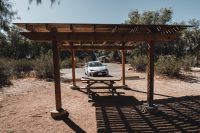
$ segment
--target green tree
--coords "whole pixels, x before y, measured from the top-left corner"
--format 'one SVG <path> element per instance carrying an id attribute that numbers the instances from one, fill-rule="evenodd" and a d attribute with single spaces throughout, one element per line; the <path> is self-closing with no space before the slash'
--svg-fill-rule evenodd
<path id="1" fill-rule="evenodd" d="M 142 13 L 138 13 L 140 12 L 138 10 L 134 10 L 130 12 L 129 12 L 128 16 L 128 20 L 125 20 L 125 23 L 130 24 L 166 24 L 170 22 L 171 21 L 173 12 L 172 9 L 168 8 L 161 8 L 160 10 L 156 11 L 146 11 Z"/>
<path id="2" fill-rule="evenodd" d="M 45 43 L 39 42 L 31 41 L 25 38 L 19 34 L 19 29 L 13 26 L 14 27 L 10 27 L 10 31 L 7 32 L 7 36 L 3 34 L 0 34 L 0 39 L 1 37 L 0 44 L 0 57 L 12 58 L 16 59 L 29 58 L 35 58 L 42 55 L 47 53 L 51 48 L 51 47 L 50 43 L 46 42 Z"/>
<path id="3" fill-rule="evenodd" d="M 37 5 L 42 4 L 42 0 L 29 0 L 30 5 L 33 1 L 35 1 Z M 51 1 L 51 6 L 57 1 L 59 5 L 60 1 L 61 0 L 48 0 Z"/>
<path id="4" fill-rule="evenodd" d="M 2 30 L 5 31 L 9 31 L 10 23 L 14 18 L 15 20 L 15 17 L 17 13 L 17 12 L 12 9 L 12 3 L 8 0 L 0 0 L 0 32 L 2 32 Z"/>
<path id="5" fill-rule="evenodd" d="M 188 42 L 190 50 L 190 53 L 193 54 L 193 50 L 191 50 L 199 46 L 200 44 L 200 27 L 199 29 L 200 24 L 200 20 L 193 19 L 189 21 L 189 24 L 193 26 L 194 27 L 190 30 L 188 32 L 189 35 L 185 38 L 188 39 L 189 42 Z"/>
<path id="6" fill-rule="evenodd" d="M 151 25 L 155 24 L 162 25 L 167 24 L 171 24 L 171 23 L 173 12 L 174 11 L 170 8 L 161 8 L 160 10 L 154 11 L 146 11 L 141 13 L 137 10 L 132 11 L 128 14 L 128 18 L 125 22 L 125 23 L 130 24 L 146 24 Z M 177 40 L 172 42 L 159 42 L 159 44 L 159 45 L 156 45 L 155 46 L 155 51 L 156 55 L 174 55 L 181 56 L 184 52 L 183 53 L 184 45 L 184 41 L 180 39 Z M 144 42 L 139 45 L 132 51 L 128 51 L 133 55 L 137 55 L 137 56 L 141 55 L 145 55 L 147 50 L 147 47 L 145 42 Z M 160 44 L 162 43 L 162 45 L 161 46 Z M 158 44 L 158 42 L 155 43 Z M 173 46 L 172 44 L 173 42 Z"/>

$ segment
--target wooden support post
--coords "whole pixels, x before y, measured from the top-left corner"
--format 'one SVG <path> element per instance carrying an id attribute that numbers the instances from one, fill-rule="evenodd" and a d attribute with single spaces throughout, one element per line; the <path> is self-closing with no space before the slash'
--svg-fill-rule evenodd
<path id="1" fill-rule="evenodd" d="M 154 85 L 154 45 L 152 41 L 150 41 L 150 43 L 149 41 L 147 45 L 148 49 L 147 58 L 148 58 L 147 69 L 147 103 L 149 107 L 153 107 L 153 101 Z"/>
<path id="2" fill-rule="evenodd" d="M 55 91 L 55 97 L 56 109 L 51 111 L 51 116 L 55 119 L 60 119 L 61 116 L 65 115 L 65 116 L 67 115 L 68 117 L 68 112 L 62 108 L 61 95 L 60 77 L 60 73 L 59 58 L 59 49 L 58 44 L 55 38 L 54 39 L 52 42 L 53 58 L 54 73 L 54 77 Z"/>
<path id="3" fill-rule="evenodd" d="M 75 50 L 73 48 L 71 52 L 73 53 L 71 53 L 72 63 L 72 78 L 73 86 L 76 86 L 75 71 Z"/>
<path id="4" fill-rule="evenodd" d="M 122 83 L 124 87 L 125 85 L 125 59 L 126 61 L 125 56 L 125 50 L 123 48 L 122 53 Z"/>
<path id="5" fill-rule="evenodd" d="M 57 41 L 53 41 L 53 58 L 54 72 L 54 76 L 55 90 L 55 94 L 56 106 L 56 110 L 58 110 L 62 108 L 61 99 L 61 94 L 60 79 L 60 74 L 59 59 L 59 53 Z"/>
<path id="6" fill-rule="evenodd" d="M 155 114 L 160 112 L 157 107 L 157 106 L 153 104 L 154 87 L 154 45 L 152 41 L 151 41 L 149 42 L 148 42 L 147 46 L 148 50 L 147 57 L 148 60 L 147 65 L 147 103 L 143 105 L 142 111 L 145 113 Z"/>

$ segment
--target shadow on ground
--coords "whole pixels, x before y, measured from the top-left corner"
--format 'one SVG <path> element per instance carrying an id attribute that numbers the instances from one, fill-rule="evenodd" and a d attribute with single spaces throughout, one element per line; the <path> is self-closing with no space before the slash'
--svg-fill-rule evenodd
<path id="1" fill-rule="evenodd" d="M 200 83 L 200 78 L 196 76 L 189 75 L 185 75 L 181 74 L 177 77 L 178 80 L 183 81 L 189 83 Z"/>
<path id="2" fill-rule="evenodd" d="M 4 86 L 5 87 L 12 85 L 12 82 L 8 79 L 0 77 L 0 92 Z"/>
<path id="3" fill-rule="evenodd" d="M 59 117 L 56 119 L 53 120 L 59 120 L 60 121 L 61 120 L 75 132 L 78 133 L 86 133 L 86 131 L 85 131 L 78 125 L 72 120 L 68 117 L 68 114 L 64 115 L 63 115 Z"/>
<path id="4" fill-rule="evenodd" d="M 147 92 L 146 91 L 142 91 L 137 89 L 127 88 L 125 88 L 125 90 L 137 92 L 142 93 L 147 95 Z M 173 98 L 173 96 L 171 96 L 163 94 L 154 93 L 154 95 L 165 97 L 169 98 Z"/>
<path id="5" fill-rule="evenodd" d="M 200 96 L 195 96 L 175 98 L 170 98 L 159 100 L 154 100 L 158 107 L 161 113 L 155 115 L 146 113 L 143 113 L 140 109 L 142 105 L 138 100 L 131 96 L 101 96 L 96 98 L 95 98 L 93 106 L 96 106 L 96 110 L 97 132 L 101 133 L 102 132 L 141 132 L 200 132 Z"/>
<path id="6" fill-rule="evenodd" d="M 75 123 L 69 118 L 67 117 L 65 117 L 62 119 L 65 123 L 66 124 L 75 132 L 80 133 L 86 133 L 86 131 L 85 131 Z"/>

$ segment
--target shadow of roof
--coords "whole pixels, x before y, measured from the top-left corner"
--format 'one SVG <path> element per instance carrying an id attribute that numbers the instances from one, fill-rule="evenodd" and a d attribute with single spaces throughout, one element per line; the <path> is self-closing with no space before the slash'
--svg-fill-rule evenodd
<path id="1" fill-rule="evenodd" d="M 191 96 L 175 98 L 170 98 L 159 100 L 155 100 L 155 104 L 156 103 L 161 113 L 157 114 L 151 114 L 143 113 L 140 109 L 142 105 L 138 100 L 131 96 L 120 96 L 110 97 L 100 97 L 94 101 L 94 106 L 96 107 L 96 111 L 97 131 L 100 132 L 200 132 L 200 96 Z"/>

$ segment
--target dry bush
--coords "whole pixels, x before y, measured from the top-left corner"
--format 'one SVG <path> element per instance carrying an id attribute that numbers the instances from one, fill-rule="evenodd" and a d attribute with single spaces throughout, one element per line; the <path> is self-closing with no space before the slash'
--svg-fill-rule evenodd
<path id="1" fill-rule="evenodd" d="M 130 63 L 133 68 L 137 71 L 142 72 L 146 71 L 147 61 L 147 57 L 143 55 L 144 56 L 137 56 L 130 60 Z"/>
<path id="2" fill-rule="evenodd" d="M 52 79 L 53 77 L 53 65 L 52 54 L 53 53 L 49 52 L 48 53 L 43 55 L 35 60 L 34 70 L 36 71 L 36 76 L 39 78 L 50 79 L 48 78 Z"/>
<path id="3" fill-rule="evenodd" d="M 183 57 L 181 61 L 182 63 L 182 68 L 186 71 L 190 71 L 191 67 L 195 66 L 196 60 L 194 56 L 188 55 L 184 57 L 184 59 Z"/>
<path id="4" fill-rule="evenodd" d="M 169 76 L 177 76 L 179 74 L 181 66 L 181 61 L 176 59 L 174 56 L 170 56 L 170 55 L 168 56 L 160 56 L 157 62 L 156 63 L 156 69 L 155 69 L 158 74 Z"/>
<path id="5" fill-rule="evenodd" d="M 6 85 L 9 85 L 11 83 L 9 79 L 11 71 L 10 73 L 10 67 L 8 63 L 6 62 L 8 62 L 7 59 L 5 59 L 1 58 L 0 61 L 0 88 Z"/>

